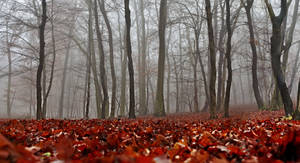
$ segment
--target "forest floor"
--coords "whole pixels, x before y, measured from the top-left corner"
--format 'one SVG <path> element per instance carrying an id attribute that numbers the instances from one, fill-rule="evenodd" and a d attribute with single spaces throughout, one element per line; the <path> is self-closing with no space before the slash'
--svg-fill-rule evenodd
<path id="1" fill-rule="evenodd" d="M 222 118 L 221 113 L 218 119 L 209 121 L 207 113 L 201 114 L 187 114 L 173 115 L 163 118 L 144 117 L 133 120 L 125 119 L 101 120 L 52 120 L 54 119 L 35 121 L 37 120 L 0 120 L 0 162 L 49 162 L 61 160 L 68 162 L 117 162 L 128 163 L 133 162 L 146 163 L 155 162 L 159 163 L 178 162 L 194 163 L 195 162 L 216 162 L 220 163 L 233 162 L 245 162 L 249 163 L 264 162 L 300 162 L 300 121 L 283 120 L 283 111 L 252 111 L 249 108 L 247 112 L 240 112 L 238 107 L 231 112 L 231 118 Z"/>

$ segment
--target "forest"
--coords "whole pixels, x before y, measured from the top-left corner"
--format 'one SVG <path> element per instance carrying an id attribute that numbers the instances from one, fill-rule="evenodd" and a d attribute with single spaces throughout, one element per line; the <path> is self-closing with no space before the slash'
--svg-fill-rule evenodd
<path id="1" fill-rule="evenodd" d="M 205 162 L 252 162 L 300 162 L 300 60 L 300 47 L 299 0 L 121 0 L 0 0 L 0 104 L 0 162 L 127 162 L 151 163 L 184 162 L 188 163 Z"/>

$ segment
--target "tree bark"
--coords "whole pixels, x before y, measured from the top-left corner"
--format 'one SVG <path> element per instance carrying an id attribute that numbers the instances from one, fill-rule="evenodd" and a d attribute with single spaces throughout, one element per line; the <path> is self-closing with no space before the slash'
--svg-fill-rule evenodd
<path id="1" fill-rule="evenodd" d="M 154 112 L 155 116 L 165 116 L 164 99 L 164 79 L 165 59 L 165 33 L 167 18 L 167 0 L 161 0 L 160 3 L 160 7 L 159 26 L 159 49 L 158 68 L 157 87 L 156 95 L 156 99 L 155 103 Z"/>
<path id="2" fill-rule="evenodd" d="M 141 27 L 142 31 L 141 40 L 141 61 L 141 65 L 140 69 L 141 73 L 140 80 L 140 93 L 139 100 L 141 113 L 142 115 L 146 115 L 147 114 L 146 97 L 146 51 L 147 47 L 146 32 L 145 25 L 144 6 L 144 0 L 139 0 L 139 5 L 141 20 Z"/>
<path id="3" fill-rule="evenodd" d="M 104 49 L 102 41 L 102 35 L 100 31 L 99 23 L 98 14 L 97 0 L 94 0 L 94 11 L 95 25 L 97 37 L 99 54 L 100 58 L 100 77 L 103 94 L 103 100 L 101 108 L 101 118 L 103 119 L 105 118 L 107 113 L 109 112 L 106 109 L 107 106 L 108 108 L 109 100 L 107 88 L 106 76 L 105 63 L 105 58 Z"/>
<path id="4" fill-rule="evenodd" d="M 11 51 L 11 47 L 8 35 L 8 23 L 7 21 L 6 28 L 7 33 L 6 36 L 6 43 L 8 62 L 8 75 L 7 92 L 6 101 L 7 109 L 7 113 L 8 117 L 11 117 L 11 86 L 12 70 L 12 64 Z"/>
<path id="5" fill-rule="evenodd" d="M 90 100 L 90 93 L 91 77 L 91 69 L 90 62 L 91 58 L 90 60 L 90 55 L 87 55 L 86 58 L 86 82 L 84 98 L 86 98 L 83 100 L 85 100 L 83 108 L 84 112 L 83 113 L 85 119 L 89 119 L 89 112 L 90 108 L 89 110 Z"/>
<path id="6" fill-rule="evenodd" d="M 299 109 L 300 101 L 300 81 L 299 79 L 298 85 L 297 98 L 296 103 L 297 101 L 296 105 L 296 109 L 293 115 L 293 119 L 296 120 L 300 120 L 300 107 Z"/>
<path id="7" fill-rule="evenodd" d="M 54 33 L 54 21 L 52 18 L 51 23 L 51 33 L 52 43 L 53 57 L 51 66 L 50 79 L 48 87 L 43 100 L 43 113 L 42 111 L 43 118 L 46 118 L 47 109 L 46 109 L 48 97 L 50 93 L 52 86 L 54 75 L 54 70 L 56 58 L 56 43 Z M 54 4 L 53 0 L 52 0 L 52 4 L 51 7 L 52 15 L 54 14 L 53 11 L 53 2 Z"/>
<path id="8" fill-rule="evenodd" d="M 211 9 L 210 0 L 205 0 L 205 6 L 207 17 L 207 23 L 209 42 L 209 46 L 210 64 L 210 81 L 209 90 L 210 98 L 209 102 L 210 112 L 210 118 L 212 119 L 216 118 L 216 92 L 215 88 L 216 80 L 216 56 L 214 40 L 214 35 L 212 23 L 212 16 Z"/>
<path id="9" fill-rule="evenodd" d="M 225 99 L 224 110 L 224 117 L 229 117 L 229 112 L 230 94 L 232 78 L 232 74 L 231 59 L 231 44 L 232 32 L 230 20 L 230 5 L 229 1 L 231 0 L 227 0 L 225 1 L 226 5 L 226 19 L 227 33 L 227 39 L 226 52 L 225 54 L 227 62 L 227 69 L 228 73 L 226 87 Z"/>
<path id="10" fill-rule="evenodd" d="M 298 66 L 300 51 L 300 44 L 299 42 L 298 49 L 296 55 L 296 57 L 292 72 L 291 79 L 291 80 L 288 87 L 289 91 L 290 95 L 293 87 L 293 85 L 297 71 L 298 71 L 298 67 L 300 66 Z"/>
<path id="11" fill-rule="evenodd" d="M 37 110 L 36 117 L 38 120 L 42 118 L 42 94 L 41 79 L 43 70 L 45 54 L 45 37 L 44 35 L 47 18 L 47 5 L 46 0 L 42 0 L 42 19 L 41 23 L 39 27 L 40 47 L 39 56 L 39 63 L 37 72 L 36 85 L 36 90 L 37 106 Z"/>
<path id="12" fill-rule="evenodd" d="M 252 59 L 252 86 L 254 93 L 257 105 L 259 109 L 262 109 L 264 104 L 262 98 L 260 94 L 258 81 L 257 68 L 257 57 L 258 59 L 257 51 L 255 43 L 256 42 L 254 34 L 253 23 L 250 9 L 251 10 L 254 0 L 247 0 L 247 3 L 244 3 L 243 0 L 242 1 L 242 3 L 246 11 L 247 18 L 247 22 L 250 36 L 250 43 L 253 56 Z"/>
<path id="13" fill-rule="evenodd" d="M 126 28 L 125 29 L 124 35 L 125 37 L 122 37 L 120 22 L 120 15 L 118 11 L 118 26 L 119 38 L 120 38 L 119 42 L 120 46 L 121 62 L 121 78 L 120 99 L 120 116 L 123 117 L 125 116 L 126 100 L 126 74 L 127 56 L 126 49 L 123 48 L 123 41 L 126 46 Z M 123 38 L 124 40 L 121 39 Z M 124 50 L 124 54 L 123 52 Z"/>
<path id="14" fill-rule="evenodd" d="M 178 68 L 176 60 L 175 55 L 172 55 L 173 57 L 174 68 L 175 78 L 176 94 L 176 104 L 175 109 L 176 107 L 175 112 L 178 113 L 179 111 L 180 104 L 179 101 L 179 78 L 178 71 L 177 66 Z"/>
<path id="15" fill-rule="evenodd" d="M 166 52 L 166 55 L 168 67 L 167 82 L 167 92 L 166 107 L 167 113 L 170 113 L 170 87 L 171 73 L 171 69 L 169 50 L 170 43 L 171 39 L 172 29 L 170 26 L 168 37 Z"/>
<path id="16" fill-rule="evenodd" d="M 219 54 L 218 69 L 218 73 L 217 96 L 217 101 L 216 110 L 218 111 L 220 110 L 223 103 L 222 102 L 222 88 L 224 87 L 223 84 L 223 71 L 224 57 L 225 52 L 224 51 L 224 38 L 226 33 L 224 15 L 224 6 L 221 4 L 220 3 L 221 9 L 221 28 L 219 34 L 219 39 L 218 44 Z"/>
<path id="17" fill-rule="evenodd" d="M 102 14 L 104 18 L 105 23 L 108 31 L 109 37 L 109 43 L 110 61 L 111 74 L 112 82 L 112 90 L 111 107 L 111 112 L 110 117 L 114 118 L 113 117 L 115 116 L 116 92 L 117 87 L 116 82 L 116 77 L 114 63 L 114 55 L 113 38 L 112 31 L 109 19 L 108 18 L 107 13 L 105 9 L 105 4 L 104 0 L 101 0 L 101 2 L 100 4 L 99 0 L 98 1 L 100 5 L 100 9 Z"/>
<path id="18" fill-rule="evenodd" d="M 125 6 L 125 12 L 126 30 L 126 50 L 128 59 L 128 63 L 129 81 L 129 91 L 130 95 L 129 110 L 129 118 L 135 118 L 135 104 L 134 79 L 134 73 L 132 57 L 131 41 L 130 34 L 131 23 L 130 16 L 129 0 L 124 0 Z"/>
<path id="19" fill-rule="evenodd" d="M 292 44 L 294 33 L 298 17 L 299 13 L 298 12 L 299 4 L 299 0 L 295 0 L 294 9 L 292 19 L 291 25 L 288 31 L 288 35 L 285 41 L 285 44 L 283 58 L 283 72 L 286 73 L 287 69 L 288 59 L 290 48 Z"/>
<path id="20" fill-rule="evenodd" d="M 287 4 L 286 0 L 281 0 L 281 8 L 279 16 L 275 16 L 275 14 L 271 5 L 268 1 L 269 0 L 265 0 L 265 5 L 266 3 L 268 11 L 272 23 L 272 27 L 271 48 L 271 63 L 274 76 L 281 95 L 282 101 L 284 105 L 285 113 L 288 116 L 292 115 L 293 111 L 293 103 L 290 96 L 285 80 L 285 78 L 282 70 L 280 58 L 281 56 L 282 47 L 282 43 L 283 39 L 281 33 L 281 26 L 283 21 L 287 14 Z"/>

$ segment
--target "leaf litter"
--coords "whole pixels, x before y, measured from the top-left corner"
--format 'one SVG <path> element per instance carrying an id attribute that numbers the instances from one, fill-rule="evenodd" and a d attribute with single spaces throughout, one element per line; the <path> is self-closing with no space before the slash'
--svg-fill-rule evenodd
<path id="1" fill-rule="evenodd" d="M 259 162 L 300 162 L 300 122 L 282 119 L 283 111 L 263 111 L 261 112 L 252 112 L 247 116 L 235 112 L 231 118 L 221 118 L 213 120 L 207 120 L 208 114 L 190 114 L 174 115 L 163 118 L 144 117 L 133 120 L 127 119 L 99 120 L 56 120 L 52 119 L 46 120 L 0 120 L 0 162 L 72 162 L 76 163 L 87 162 L 112 162 L 129 163 L 133 162 L 142 163 L 158 163 L 181 162 L 190 163 L 203 162 L 215 162 L 219 163 L 236 162 L 254 163 Z"/>

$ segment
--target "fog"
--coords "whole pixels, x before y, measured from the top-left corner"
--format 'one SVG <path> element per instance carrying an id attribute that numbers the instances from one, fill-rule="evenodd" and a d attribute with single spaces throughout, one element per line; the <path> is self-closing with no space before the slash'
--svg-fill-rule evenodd
<path id="1" fill-rule="evenodd" d="M 89 3 L 96 3 L 91 0 L 47 0 L 47 19 L 45 29 L 45 61 L 42 79 L 42 99 L 44 99 L 51 80 L 51 70 L 54 74 L 46 106 L 46 118 L 63 118 L 78 119 L 83 118 L 87 110 L 87 101 L 90 101 L 88 118 L 99 118 L 99 111 L 97 107 L 97 100 L 103 104 L 103 96 L 101 79 L 101 53 L 98 48 L 99 38 L 97 34 L 94 17 L 89 21 L 89 14 L 95 14 L 93 10 L 89 13 Z M 164 108 L 168 114 L 200 111 L 204 109 L 207 96 L 205 89 L 205 81 L 209 86 L 210 66 L 209 43 L 205 2 L 201 0 L 168 0 L 167 8 L 168 12 L 165 35 L 166 51 L 164 73 Z M 1 118 L 8 118 L 7 108 L 11 109 L 11 117 L 24 118 L 35 118 L 37 106 L 36 100 L 36 80 L 40 49 L 40 37 L 39 32 L 42 14 L 41 0 L 0 0 L 0 114 Z M 131 42 L 134 73 L 135 103 L 135 112 L 137 116 L 143 115 L 141 105 L 141 88 L 145 90 L 145 97 L 146 114 L 153 115 L 157 89 L 159 46 L 159 27 L 160 2 L 156 0 L 130 0 L 131 18 Z M 112 92 L 113 82 L 110 57 L 109 32 L 100 6 L 104 3 L 105 11 L 112 29 L 113 49 L 113 58 L 116 80 L 115 112 L 114 117 L 123 116 L 128 117 L 129 107 L 129 79 L 126 60 L 126 35 L 124 5 L 122 0 L 98 0 L 98 10 L 99 22 L 105 60 L 105 79 L 109 99 L 106 108 L 106 117 L 111 116 Z M 231 56 L 233 76 L 231 88 L 230 106 L 239 105 L 252 105 L 257 109 L 257 104 L 253 89 L 252 63 L 253 55 L 251 50 L 246 12 L 240 0 L 231 0 L 231 26 L 233 31 Z M 251 11 L 255 40 L 257 52 L 257 74 L 259 91 L 264 104 L 264 108 L 283 108 L 278 91 L 276 97 L 276 84 L 271 65 L 271 49 L 272 24 L 264 1 L 254 1 Z M 216 57 L 216 93 L 221 99 L 219 112 L 223 112 L 227 74 L 225 54 L 227 37 L 225 1 L 221 0 L 211 1 Z M 297 85 L 299 78 L 299 63 L 298 59 L 300 46 L 300 24 L 298 15 L 292 37 L 292 41 L 288 54 L 287 64 L 284 75 L 287 86 L 291 86 L 291 99 L 296 102 Z M 282 34 L 284 37 L 283 46 L 284 48 L 291 32 L 296 1 L 291 1 Z M 280 14 L 280 0 L 269 1 L 273 8 L 275 14 Z M 199 30 L 199 57 L 197 53 L 195 29 Z M 92 54 L 90 47 L 92 43 L 95 54 L 95 58 L 88 62 L 88 57 Z M 125 101 L 125 114 L 121 115 L 122 101 L 121 95 Z M 98 96 L 96 92 L 95 75 L 100 86 Z M 88 99 L 88 78 L 90 74 L 90 99 Z M 195 109 L 195 87 L 197 91 L 198 105 Z M 56 58 L 52 69 L 54 49 L 54 41 Z M 63 116 L 58 115 L 61 106 L 63 111 Z M 127 82 L 121 82 L 124 75 Z M 122 96 L 122 86 L 126 88 Z M 89 22 L 93 24 L 89 31 Z M 144 24 L 141 14 L 144 13 Z M 145 36 L 143 43 L 143 29 Z M 8 72 L 11 64 L 11 73 Z M 140 83 L 144 80 L 145 86 Z M 283 47 L 282 54 L 286 52 Z M 88 37 L 92 33 L 92 38 Z M 145 59 L 143 65 L 143 55 Z M 93 9 L 95 4 L 91 5 Z"/>

